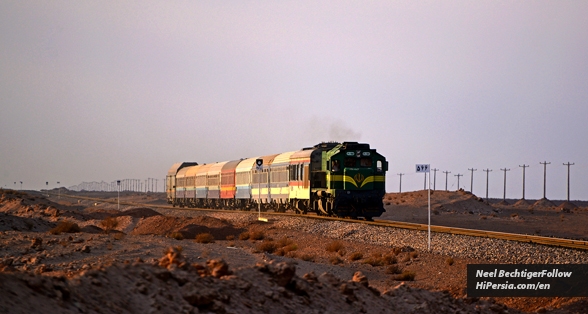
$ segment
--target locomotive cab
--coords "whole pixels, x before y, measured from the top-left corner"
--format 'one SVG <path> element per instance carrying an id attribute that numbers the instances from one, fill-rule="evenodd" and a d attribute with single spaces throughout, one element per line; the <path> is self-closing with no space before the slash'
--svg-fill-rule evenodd
<path id="1" fill-rule="evenodd" d="M 380 216 L 384 211 L 382 199 L 385 193 L 385 173 L 388 169 L 388 164 L 384 157 L 378 153 L 367 144 L 352 142 L 344 142 L 323 153 L 323 171 L 317 173 L 315 180 L 316 196 L 320 210 L 326 214 L 354 218 L 363 217 L 369 220 L 373 217 Z"/>

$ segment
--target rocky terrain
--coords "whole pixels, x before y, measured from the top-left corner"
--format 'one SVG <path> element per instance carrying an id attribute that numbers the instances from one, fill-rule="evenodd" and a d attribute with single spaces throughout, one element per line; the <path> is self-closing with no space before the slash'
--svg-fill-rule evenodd
<path id="1" fill-rule="evenodd" d="M 431 252 L 427 251 L 426 237 L 423 232 L 292 217 L 267 216 L 268 222 L 257 221 L 257 213 L 233 213 L 122 205 L 118 211 L 116 204 L 65 197 L 45 196 L 41 193 L 4 190 L 0 195 L 0 313 L 342 313 L 506 313 L 529 312 L 556 313 L 584 313 L 587 303 L 585 298 L 468 298 L 465 292 L 466 264 L 474 263 L 588 263 L 588 253 L 581 251 L 496 240 L 438 234 L 433 235 Z M 538 221 L 564 220 L 568 223 L 585 220 L 586 208 L 578 207 L 567 210 L 562 207 L 487 203 L 466 192 L 436 192 L 432 196 L 435 221 L 449 225 L 464 220 L 484 227 L 511 224 L 520 230 L 536 230 Z M 422 192 L 386 195 L 387 211 L 382 218 L 419 222 L 426 216 L 426 198 Z M 121 193 L 122 201 L 146 204 L 164 204 L 162 194 Z M 541 227 L 540 234 L 559 233 L 572 237 L 585 237 L 586 230 L 558 230 L 558 224 Z M 116 196 L 111 193 L 70 193 L 113 200 Z"/>

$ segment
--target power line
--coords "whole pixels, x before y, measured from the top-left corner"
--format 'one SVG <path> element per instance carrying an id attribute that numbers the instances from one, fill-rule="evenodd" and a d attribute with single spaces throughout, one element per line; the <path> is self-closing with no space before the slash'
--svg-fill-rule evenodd
<path id="1" fill-rule="evenodd" d="M 433 190 L 436 190 L 436 172 L 440 169 L 437 169 L 435 168 L 430 170 L 434 171 L 434 183 Z"/>
<path id="2" fill-rule="evenodd" d="M 551 164 L 551 162 L 546 162 L 546 161 L 542 163 L 541 162 L 539 163 L 544 165 L 544 184 L 543 195 L 543 199 L 546 199 L 546 166 L 547 164 Z"/>
<path id="3" fill-rule="evenodd" d="M 523 164 L 522 166 L 520 165 L 518 166 L 523 168 L 523 184 L 522 188 L 523 186 L 522 195 L 522 200 L 525 200 L 525 168 L 530 166 L 528 165 Z"/>
<path id="4" fill-rule="evenodd" d="M 448 178 L 448 174 L 452 172 L 444 171 L 442 172 L 446 174 L 446 180 L 445 191 L 447 191 Z"/>
<path id="5" fill-rule="evenodd" d="M 453 176 L 457 176 L 458 180 L 457 186 L 457 190 L 459 190 L 459 185 L 460 177 L 464 175 L 463 174 L 459 174 L 459 173 Z"/>
<path id="6" fill-rule="evenodd" d="M 471 171 L 471 187 L 470 191 L 473 195 L 473 172 L 478 170 L 476 169 L 475 169 L 471 168 L 473 169 L 469 169 L 467 170 Z"/>
<path id="7" fill-rule="evenodd" d="M 489 176 L 489 172 L 493 171 L 490 169 L 484 169 L 486 170 L 482 170 L 485 171 L 487 173 L 486 190 L 486 201 L 488 201 L 488 190 Z"/>
<path id="8" fill-rule="evenodd" d="M 567 163 L 562 164 L 568 167 L 567 185 L 567 202 L 571 201 L 570 200 L 570 166 L 576 164 L 574 163 L 567 162 L 569 163 L 565 164 Z"/>
<path id="9" fill-rule="evenodd" d="M 508 169 L 504 168 L 505 169 L 501 169 L 499 170 L 504 171 L 504 188 L 503 201 L 507 201 L 505 200 L 506 190 L 506 172 L 511 170 L 512 169 Z"/>

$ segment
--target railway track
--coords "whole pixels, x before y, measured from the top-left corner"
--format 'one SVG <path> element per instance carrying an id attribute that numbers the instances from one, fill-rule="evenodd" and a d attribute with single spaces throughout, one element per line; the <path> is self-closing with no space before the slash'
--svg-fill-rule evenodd
<path id="1" fill-rule="evenodd" d="M 431 225 L 431 232 L 443 233 L 488 238 L 500 239 L 504 240 L 539 244 L 544 245 L 569 248 L 584 250 L 588 250 L 588 241 L 560 238 L 502 232 L 451 227 L 434 225 Z M 390 227 L 423 231 L 428 231 L 428 225 L 396 221 L 382 220 L 367 221 L 354 219 L 320 216 L 311 214 L 307 215 L 302 215 L 291 213 L 262 212 L 264 216 L 281 216 L 302 217 L 310 219 L 315 219 L 353 223 L 359 223 L 377 226 Z M 192 210 L 216 212 L 225 212 L 244 213 L 243 211 L 185 208 L 178 208 L 167 205 L 159 205 L 120 201 L 120 205 L 129 206 L 137 206 L 159 208 L 181 210 Z M 82 196 L 64 195 L 62 193 L 61 197 L 73 198 L 105 203 L 117 204 L 117 201 Z"/>

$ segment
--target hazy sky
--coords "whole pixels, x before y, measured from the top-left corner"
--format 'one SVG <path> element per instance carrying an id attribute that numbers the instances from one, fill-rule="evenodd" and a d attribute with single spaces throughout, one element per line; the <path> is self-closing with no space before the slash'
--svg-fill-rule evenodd
<path id="1" fill-rule="evenodd" d="M 161 183 L 171 165 L 179 161 L 215 162 L 295 150 L 328 140 L 368 142 L 390 161 L 386 190 L 397 193 L 402 172 L 402 191 L 423 189 L 423 174 L 415 174 L 414 164 L 425 163 L 449 173 L 448 188 L 457 189 L 457 173 L 462 174 L 460 186 L 470 190 L 470 168 L 474 168 L 474 193 L 485 197 L 486 169 L 490 169 L 490 197 L 502 197 L 504 174 L 500 169 L 507 168 L 507 198 L 522 197 L 522 167 L 526 164 L 526 198 L 543 197 L 543 161 L 547 161 L 547 198 L 565 200 L 567 167 L 562 164 L 571 161 L 571 199 L 588 200 L 588 1 L 132 1 L 0 1 L 0 186 L 12 188 L 22 180 L 24 189 L 42 189 L 49 180 L 50 187 L 75 185 L 84 181 L 159 178 Z M 437 189 L 445 189 L 445 174 L 437 172 Z"/>

